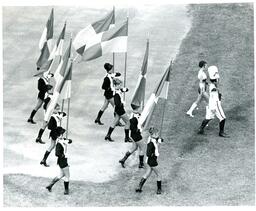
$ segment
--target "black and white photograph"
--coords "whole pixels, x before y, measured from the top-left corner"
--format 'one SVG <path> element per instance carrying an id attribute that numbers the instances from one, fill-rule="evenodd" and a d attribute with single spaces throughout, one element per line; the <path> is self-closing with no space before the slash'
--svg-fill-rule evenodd
<path id="1" fill-rule="evenodd" d="M 255 3 L 243 1 L 184 1 L 180 2 L 144 0 L 140 1 L 96 0 L 92 2 L 75 1 L 10 1 L 4 1 L 1 6 L 2 44 L 2 160 L 2 206 L 6 208 L 89 207 L 154 208 L 185 207 L 238 206 L 255 207 L 255 159 L 254 26 Z"/>

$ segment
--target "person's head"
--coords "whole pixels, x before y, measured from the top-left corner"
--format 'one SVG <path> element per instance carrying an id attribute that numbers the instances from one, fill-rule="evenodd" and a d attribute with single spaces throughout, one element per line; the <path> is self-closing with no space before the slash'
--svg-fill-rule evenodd
<path id="1" fill-rule="evenodd" d="M 208 72 L 209 76 L 211 82 L 211 80 L 216 80 L 217 83 L 219 79 L 219 75 L 217 66 L 211 66 L 208 68 Z"/>
<path id="2" fill-rule="evenodd" d="M 62 111 L 58 111 L 60 112 L 57 112 L 57 114 L 61 119 L 65 117 L 66 115 L 66 113 Z"/>
<path id="3" fill-rule="evenodd" d="M 122 81 L 120 79 L 116 78 L 113 79 L 113 83 L 115 87 L 115 89 L 119 90 L 117 89 L 121 89 L 122 85 Z"/>
<path id="4" fill-rule="evenodd" d="M 58 112 L 60 109 L 60 105 L 57 103 L 54 108 L 53 112 L 54 114 L 58 113 Z"/>
<path id="5" fill-rule="evenodd" d="M 113 73 L 113 65 L 109 63 L 105 63 L 104 66 L 104 67 L 108 74 L 109 72 L 109 74 Z"/>
<path id="6" fill-rule="evenodd" d="M 202 60 L 202 61 L 199 62 L 199 67 L 201 68 L 205 68 L 206 70 L 207 66 L 207 62 Z"/>
<path id="7" fill-rule="evenodd" d="M 154 127 L 150 127 L 149 129 L 149 133 L 151 137 L 155 139 L 159 138 L 159 130 L 158 129 Z"/>

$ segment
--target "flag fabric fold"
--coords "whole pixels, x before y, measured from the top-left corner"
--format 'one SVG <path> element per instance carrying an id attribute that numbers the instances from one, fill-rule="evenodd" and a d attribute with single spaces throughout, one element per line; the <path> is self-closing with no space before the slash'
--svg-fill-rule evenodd
<path id="1" fill-rule="evenodd" d="M 88 41 L 86 45 L 82 56 L 82 60 L 87 61 L 89 61 L 97 58 L 100 57 L 105 54 L 110 53 L 116 53 L 127 52 L 128 29 L 128 21 L 126 21 L 122 23 L 113 27 L 107 31 L 96 35 L 90 39 Z"/>
<path id="2" fill-rule="evenodd" d="M 108 30 L 109 28 L 115 24 L 115 11 L 113 7 L 113 10 L 104 17 L 101 19 L 89 25 L 85 28 L 80 31 L 79 31 L 74 40 L 73 45 L 75 49 L 78 54 L 83 55 L 85 48 L 89 39 L 97 34 L 101 33 Z"/>
<path id="3" fill-rule="evenodd" d="M 157 86 L 154 91 L 151 95 L 144 108 L 139 119 L 139 123 L 140 127 L 146 129 L 148 126 L 149 121 L 151 120 L 152 114 L 157 103 L 159 98 L 163 98 L 166 100 L 168 96 L 169 85 L 170 79 L 170 75 L 171 65 L 170 65 L 165 72 Z"/>
<path id="4" fill-rule="evenodd" d="M 51 52 L 48 58 L 48 61 L 41 67 L 46 70 L 51 71 L 51 67 L 54 62 L 55 58 L 56 58 L 60 59 L 59 58 L 58 56 L 62 56 L 63 52 L 64 39 L 65 37 L 66 23 L 65 23 L 61 32 Z"/>
<path id="5" fill-rule="evenodd" d="M 45 27 L 41 36 L 39 43 L 40 55 L 36 63 L 38 71 L 46 62 L 47 62 L 50 55 L 51 49 L 52 49 L 53 33 L 54 14 L 54 11 L 52 8 L 51 13 L 48 19 Z"/>
<path id="6" fill-rule="evenodd" d="M 134 93 L 132 98 L 131 105 L 132 109 L 135 110 L 139 109 L 141 107 L 144 100 L 145 94 L 146 81 L 146 77 L 148 62 L 149 45 L 149 41 L 147 41 L 146 49 L 142 65 L 141 70 L 141 74 L 139 77 Z"/>

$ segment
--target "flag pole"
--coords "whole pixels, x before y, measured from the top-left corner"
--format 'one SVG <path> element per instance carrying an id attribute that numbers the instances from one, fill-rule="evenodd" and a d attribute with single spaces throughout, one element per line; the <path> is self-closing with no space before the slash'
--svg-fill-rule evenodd
<path id="1" fill-rule="evenodd" d="M 115 71 L 115 53 L 113 51 L 113 71 Z M 115 7 L 113 5 L 114 18 L 114 25 L 115 23 Z"/>
<path id="2" fill-rule="evenodd" d="M 126 79 L 127 65 L 127 50 L 125 53 L 125 63 L 124 78 L 124 87 L 126 87 Z M 127 16 L 127 36 L 128 34 L 128 25 L 129 21 L 128 23 L 129 19 L 129 16 Z M 125 102 L 125 93 L 124 91 L 123 99 Z"/>
<path id="3" fill-rule="evenodd" d="M 166 100 L 165 98 L 164 105 L 162 113 L 162 116 L 160 130 L 160 138 L 162 134 L 162 130 L 164 118 L 165 111 L 167 98 Z M 173 60 L 171 60 L 169 68 L 170 68 L 170 72 L 172 70 Z"/>
<path id="4" fill-rule="evenodd" d="M 68 138 L 68 133 L 69 121 L 69 117 L 70 103 L 70 98 L 68 98 L 68 106 L 67 117 L 66 130 L 66 138 Z"/>
<path id="5" fill-rule="evenodd" d="M 145 91 L 144 94 L 142 102 L 142 111 L 144 109 L 145 99 Z M 149 49 L 149 33 L 147 33 L 147 38 L 148 36 L 147 41 L 147 47 L 145 47 Z M 147 66 L 148 69 L 148 64 Z M 148 61 L 146 62 L 148 63 Z M 146 87 L 145 86 L 145 88 L 146 88 Z"/>

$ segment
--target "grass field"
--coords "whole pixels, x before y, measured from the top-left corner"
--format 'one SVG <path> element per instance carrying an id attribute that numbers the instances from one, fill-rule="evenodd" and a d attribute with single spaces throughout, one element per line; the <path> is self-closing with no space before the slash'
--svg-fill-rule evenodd
<path id="1" fill-rule="evenodd" d="M 51 180 L 44 175 L 54 176 L 55 169 L 47 171 L 37 167 L 40 157 L 35 161 L 36 157 L 44 152 L 45 148 L 32 143 L 40 125 L 30 128 L 25 121 L 31 108 L 24 104 L 19 105 L 20 111 L 15 110 L 16 102 L 24 99 L 33 105 L 32 93 L 27 91 L 29 87 L 36 86 L 36 82 L 31 80 L 36 50 L 32 47 L 37 45 L 37 34 L 32 30 L 30 34 L 32 40 L 25 38 L 28 34 L 24 32 L 20 36 L 29 47 L 24 54 L 12 56 L 10 46 L 21 52 L 11 41 L 11 37 L 7 37 L 8 33 L 4 34 L 4 169 L 10 169 L 4 175 L 4 206 L 102 206 L 164 206 L 255 205 L 254 100 L 254 54 L 253 4 L 200 4 L 187 6 L 192 23 L 189 31 L 183 39 L 174 63 L 171 77 L 168 100 L 166 104 L 163 125 L 163 137 L 165 141 L 160 150 L 159 166 L 163 176 L 163 195 L 156 195 L 156 178 L 153 174 L 145 184 L 142 194 L 135 194 L 134 190 L 144 171 L 137 168 L 137 156 L 132 156 L 126 169 L 120 169 L 117 161 L 130 146 L 123 143 L 123 131 L 119 128 L 112 134 L 117 141 L 111 145 L 102 142 L 108 126 L 104 125 L 104 132 L 92 124 L 96 114 L 91 113 L 90 109 L 100 107 L 102 102 L 101 94 L 95 84 L 99 84 L 103 76 L 94 72 L 104 64 L 104 59 L 99 59 L 98 67 L 94 62 L 87 63 L 88 72 L 86 76 L 81 70 L 73 79 L 83 83 L 73 83 L 74 94 L 71 115 L 73 119 L 71 133 L 75 141 L 70 149 L 71 159 L 77 158 L 74 165 L 80 168 L 73 177 L 71 163 L 71 177 L 75 178 L 71 182 L 71 195 L 63 197 L 63 183 L 58 183 L 50 195 L 44 187 Z M 155 80 L 159 78 L 176 52 L 169 53 L 179 41 L 175 37 L 182 37 L 186 30 L 181 30 L 174 21 L 169 24 L 172 6 L 168 7 L 144 8 L 143 14 L 139 9 L 133 10 L 134 18 L 129 29 L 131 43 L 128 69 L 132 70 L 128 75 L 128 86 L 134 87 L 136 83 L 136 66 L 140 67 L 144 51 L 146 32 L 153 27 L 160 27 L 151 31 L 151 45 L 149 68 L 153 79 L 148 85 L 147 97 L 153 91 Z M 197 97 L 197 63 L 204 58 L 210 65 L 218 65 L 220 75 L 220 88 L 223 95 L 223 108 L 227 117 L 226 132 L 232 136 L 228 139 L 218 138 L 218 120 L 212 120 L 204 136 L 198 136 L 196 132 L 205 114 L 204 104 L 200 106 L 193 119 L 186 117 L 185 112 Z M 40 171 L 44 177 L 20 173 L 9 168 L 20 164 L 20 171 L 25 168 L 31 168 L 31 172 Z M 163 107 L 162 100 L 154 112 L 152 124 L 159 126 Z M 3 31 L 10 31 L 14 20 L 2 18 L 4 22 Z M 103 119 L 106 124 L 112 118 L 110 110 Z M 83 174 L 88 176 L 87 180 L 82 181 L 76 178 Z M 6 8 L 3 14 L 16 11 L 14 8 Z M 182 11 L 175 7 L 176 16 L 182 16 Z M 92 100 L 77 98 L 83 93 Z M 40 23 L 33 20 L 31 28 L 35 27 Z M 87 10 L 96 16 L 98 10 Z M 57 7 L 61 12 L 60 16 L 68 12 Z M 84 65 L 78 64 L 77 69 L 84 69 Z M 71 14 L 79 8 L 67 10 Z M 98 159 L 92 160 L 96 150 Z M 127 97 L 127 108 L 131 96 Z M 21 130 L 13 129 L 13 124 Z M 117 67 L 121 69 L 121 65 L 117 62 Z M 21 65 L 31 69 L 25 70 Z M 16 83 L 13 78 L 21 80 Z M 34 99 L 37 93 L 33 93 Z M 39 121 L 41 113 L 37 117 Z"/>

